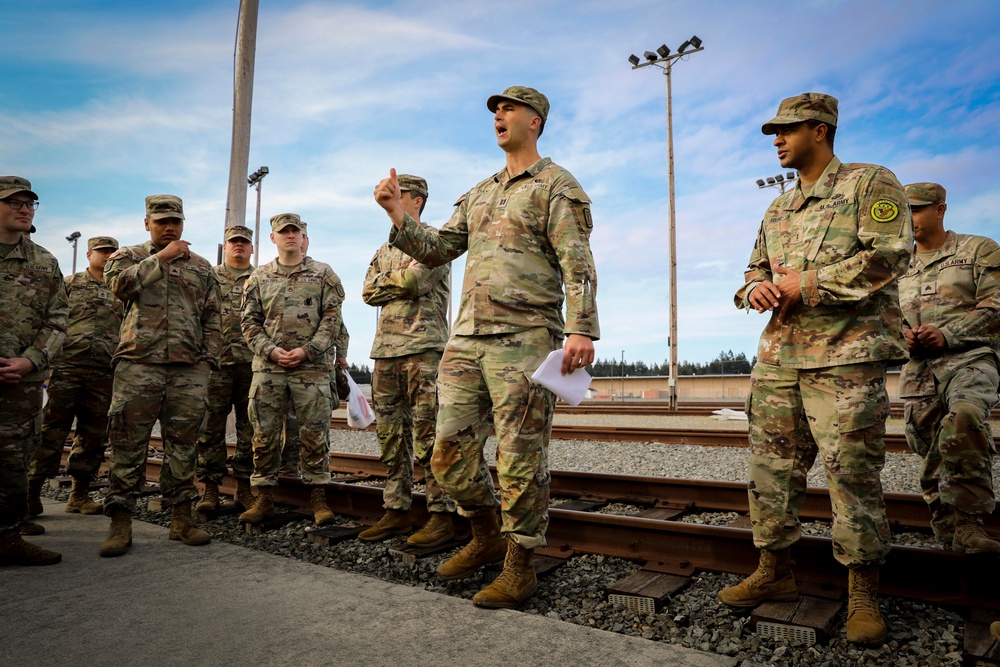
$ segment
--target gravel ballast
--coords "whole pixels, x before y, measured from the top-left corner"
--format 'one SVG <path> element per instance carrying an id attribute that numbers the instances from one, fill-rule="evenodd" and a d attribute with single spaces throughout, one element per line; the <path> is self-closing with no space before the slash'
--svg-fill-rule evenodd
<path id="1" fill-rule="evenodd" d="M 746 667 L 761 665 L 833 667 L 843 665 L 961 665 L 964 623 L 959 613 L 895 598 L 882 598 L 882 610 L 890 630 L 885 645 L 870 650 L 847 643 L 841 628 L 827 645 L 804 646 L 756 635 L 749 625 L 749 612 L 735 612 L 717 600 L 717 591 L 740 580 L 736 575 L 697 573 L 689 586 L 674 595 L 660 613 L 643 615 L 606 602 L 605 587 L 638 569 L 639 564 L 612 557 L 582 555 L 573 558 L 539 582 L 538 594 L 523 606 L 522 613 L 539 614 L 564 621 L 730 656 Z M 489 568 L 466 580 L 445 583 L 435 576 L 435 568 L 451 553 L 407 563 L 390 557 L 388 547 L 404 544 L 405 535 L 374 544 L 351 540 L 330 546 L 315 544 L 307 538 L 313 522 L 299 521 L 262 535 L 247 535 L 233 514 L 206 524 L 212 538 L 323 566 L 339 568 L 468 600 L 500 570 Z M 550 447 L 550 468 L 562 470 L 734 481 L 746 481 L 749 451 L 740 448 L 634 443 L 552 440 Z M 885 491 L 918 493 L 919 458 L 910 454 L 888 454 L 882 481 Z M 331 447 L 334 451 L 378 455 L 378 444 L 374 432 L 332 430 Z M 686 417 L 657 417 L 656 423 L 677 428 L 746 427 L 737 423 Z M 894 534 L 895 544 L 940 548 L 926 533 Z M 135 518 L 169 526 L 169 511 L 149 511 L 141 500 Z M 736 517 L 729 512 L 684 517 L 685 521 L 726 524 Z M 826 486 L 821 466 L 814 467 L 808 479 L 811 486 Z M 829 524 L 818 523 L 804 526 L 806 534 L 829 535 Z M 47 493 L 64 501 L 69 490 L 47 488 Z M 603 510 L 627 515 L 638 508 L 623 506 Z M 622 417 L 600 416 L 600 424 L 611 425 Z M 578 416 L 557 416 L 560 423 L 578 423 Z M 487 458 L 493 463 L 496 443 L 490 440 Z M 628 416 L 629 425 L 640 425 Z"/>

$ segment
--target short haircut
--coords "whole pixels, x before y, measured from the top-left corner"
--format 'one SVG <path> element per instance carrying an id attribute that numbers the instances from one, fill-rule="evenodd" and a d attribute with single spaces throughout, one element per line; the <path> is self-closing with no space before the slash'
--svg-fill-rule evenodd
<path id="1" fill-rule="evenodd" d="M 808 119 L 804 121 L 812 130 L 820 125 L 826 125 L 827 128 L 826 141 L 832 150 L 834 146 L 836 131 L 836 126 L 814 119 Z"/>

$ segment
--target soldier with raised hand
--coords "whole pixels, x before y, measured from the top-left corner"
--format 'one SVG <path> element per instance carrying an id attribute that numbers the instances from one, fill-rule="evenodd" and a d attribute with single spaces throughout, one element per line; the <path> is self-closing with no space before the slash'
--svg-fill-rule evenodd
<path id="1" fill-rule="evenodd" d="M 51 565 L 61 561 L 61 554 L 24 541 L 21 536 L 21 526 L 27 515 L 27 449 L 40 433 L 44 381 L 63 343 L 69 310 L 63 278 L 56 260 L 50 253 L 27 238 L 38 204 L 38 197 L 28 180 L 17 176 L 0 176 L 0 294 L 4 305 L 0 312 L 0 565 Z"/>
<path id="2" fill-rule="evenodd" d="M 993 438 L 987 416 L 998 401 L 1000 346 L 1000 245 L 990 238 L 945 231 L 944 219 L 947 208 L 945 188 L 935 183 L 922 182 L 905 186 L 913 220 L 913 236 L 917 247 L 907 272 L 900 280 L 900 301 L 905 319 L 904 333 L 911 357 L 901 373 L 900 395 L 905 401 L 906 438 L 911 449 L 923 458 L 920 482 L 922 493 L 930 509 L 934 534 L 947 545 L 966 553 L 1000 553 L 1000 544 L 985 534 L 981 519 L 995 510 L 995 492 L 992 478 Z"/>
<path id="3" fill-rule="evenodd" d="M 254 473 L 250 481 L 258 493 L 254 506 L 239 517 L 241 521 L 255 524 L 274 513 L 273 488 L 278 484 L 283 426 L 290 408 L 294 408 L 299 424 L 303 482 L 312 486 L 311 503 L 315 521 L 320 526 L 335 519 L 327 504 L 326 487 L 330 483 L 329 460 L 329 437 L 331 401 L 329 352 L 341 327 L 341 308 L 344 292 L 340 279 L 329 266 L 305 256 L 302 250 L 303 223 L 296 213 L 283 213 L 271 218 L 271 239 L 278 249 L 278 257 L 269 264 L 257 267 L 248 284 L 242 317 L 243 333 L 254 355 L 249 414 L 254 428 L 253 445 Z"/>
<path id="4" fill-rule="evenodd" d="M 61 353 L 54 363 L 47 387 L 48 401 L 44 409 L 40 447 L 31 458 L 28 471 L 29 488 L 28 511 L 31 516 L 42 514 L 41 489 L 46 479 L 57 476 L 66 439 L 76 420 L 75 436 L 66 471 L 72 478 L 72 488 L 65 507 L 66 513 L 101 514 L 103 506 L 89 498 L 88 489 L 100 470 L 107 444 L 108 415 L 112 394 L 112 357 L 119 342 L 119 330 L 123 314 L 123 304 L 104 283 L 104 269 L 109 258 L 118 248 L 118 240 L 107 236 L 98 236 L 88 239 L 87 268 L 65 279 L 69 305 L 69 315 L 65 341 Z"/>
<path id="5" fill-rule="evenodd" d="M 215 510 L 219 505 L 219 486 L 227 472 L 226 426 L 230 412 L 235 410 L 236 448 L 232 461 L 233 476 L 237 483 L 236 502 L 246 510 L 255 503 L 250 484 L 252 472 L 252 441 L 253 429 L 248 416 L 249 392 L 252 380 L 252 365 L 253 355 L 242 334 L 241 323 L 243 299 L 247 282 L 253 270 L 250 260 L 253 251 L 252 230 L 242 225 L 235 225 L 224 230 L 223 263 L 213 268 L 220 295 L 220 317 L 222 332 L 222 347 L 220 369 L 210 372 L 208 390 L 208 415 L 204 432 L 198 441 L 197 479 L 205 485 L 204 495 L 196 505 L 196 510 L 200 512 Z"/>
<path id="6" fill-rule="evenodd" d="M 792 570 L 791 548 L 801 535 L 799 518 L 808 472 L 819 453 L 823 461 L 833 509 L 832 540 L 835 558 L 849 569 L 849 604 L 846 630 L 848 641 L 877 645 L 887 636 L 877 597 L 879 567 L 891 546 L 880 475 L 885 460 L 884 431 L 890 405 L 885 387 L 886 365 L 907 359 L 896 279 L 906 271 L 912 247 L 910 216 L 903 189 L 891 171 L 876 165 L 843 163 L 833 154 L 839 102 L 828 94 L 806 93 L 782 100 L 776 116 L 761 127 L 763 135 L 774 135 L 780 166 L 800 172 L 795 187 L 772 201 L 760 226 L 743 285 L 735 295 L 736 307 L 772 313 L 760 341 L 757 361 L 752 370 L 748 411 L 751 448 L 749 498 L 754 544 L 761 550 L 758 569 L 745 580 L 718 593 L 721 600 L 734 607 L 751 607 L 767 600 L 794 600 L 798 594 Z"/>
<path id="7" fill-rule="evenodd" d="M 211 263 L 191 251 L 189 243 L 181 239 L 185 220 L 181 198 L 170 194 L 146 196 L 145 226 L 151 240 L 139 245 L 123 247 L 111 256 L 105 270 L 105 281 L 113 293 L 125 303 L 125 314 L 115 355 L 113 394 L 109 415 L 109 438 L 111 446 L 110 483 L 103 511 L 112 519 L 108 535 L 100 547 L 100 556 L 110 557 L 124 555 L 132 543 L 131 514 L 144 485 L 148 444 L 155 423 L 159 418 L 164 448 L 164 461 L 159 480 L 162 496 L 172 509 L 169 538 L 191 546 L 210 543 L 210 535 L 192 522 L 191 501 L 199 497 L 194 482 L 198 441 L 205 424 L 209 371 L 218 369 L 222 342 L 219 311 L 219 293 Z"/>
<path id="8" fill-rule="evenodd" d="M 407 540 L 410 545 L 421 547 L 439 546 L 454 536 L 452 517 L 454 504 L 434 477 L 430 464 L 434 444 L 437 409 L 436 383 L 438 367 L 448 335 L 447 305 L 449 296 L 449 265 L 433 268 L 421 264 L 387 242 L 380 247 L 371 261 L 364 281 L 363 300 L 371 306 L 381 307 L 376 335 L 371 352 L 374 363 L 372 378 L 372 397 L 382 461 L 389 471 L 383 494 L 386 512 L 375 525 L 359 534 L 361 541 L 374 541 L 411 531 L 409 512 L 412 500 L 413 468 L 414 456 L 425 472 L 426 504 L 430 517 L 427 524 Z M 418 225 L 428 196 L 426 179 L 404 173 L 398 176 L 401 206 Z"/>
<path id="9" fill-rule="evenodd" d="M 485 564 L 505 557 L 502 575 L 473 598 L 475 606 L 515 608 L 536 593 L 537 584 L 532 562 L 534 548 L 545 546 L 549 492 L 548 452 L 556 395 L 528 379 L 552 350 L 564 347 L 563 375 L 592 363 L 599 330 L 596 302 L 597 278 L 589 243 L 592 221 L 589 198 L 570 172 L 538 154 L 537 145 L 549 112 L 549 99 L 533 88 L 513 86 L 487 99 L 497 140 L 506 157 L 506 168 L 480 182 L 459 199 L 451 219 L 439 230 L 418 224 L 404 209 L 395 170 L 375 188 L 375 198 L 394 224 L 389 242 L 427 266 L 441 266 L 468 251 L 461 305 L 438 372 L 439 413 L 431 463 L 433 475 L 472 523 L 473 540 L 437 570 L 445 581 L 470 576 Z M 497 523 L 496 502 L 489 480 L 482 475 L 483 447 L 479 429 L 492 410 L 498 444 L 497 471 L 500 484 L 502 527 Z"/>

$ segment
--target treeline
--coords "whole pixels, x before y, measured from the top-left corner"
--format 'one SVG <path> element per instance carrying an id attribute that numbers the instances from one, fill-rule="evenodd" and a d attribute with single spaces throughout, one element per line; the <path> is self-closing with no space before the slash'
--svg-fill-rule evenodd
<path id="1" fill-rule="evenodd" d="M 749 360 L 743 352 L 736 354 L 732 350 L 721 352 L 714 360 L 707 362 L 695 362 L 683 361 L 678 363 L 678 375 L 732 375 L 749 374 L 752 366 L 756 360 L 756 356 Z M 670 362 L 666 360 L 661 364 L 648 364 L 643 361 L 631 362 L 627 360 L 622 364 L 621 360 L 611 359 L 599 359 L 587 369 L 593 377 L 642 376 L 668 376 L 670 372 Z"/>
<path id="2" fill-rule="evenodd" d="M 371 379 L 372 375 L 371 370 L 367 365 L 358 366 L 352 362 L 347 369 L 349 373 L 357 384 L 361 385 L 364 384 L 371 384 Z"/>

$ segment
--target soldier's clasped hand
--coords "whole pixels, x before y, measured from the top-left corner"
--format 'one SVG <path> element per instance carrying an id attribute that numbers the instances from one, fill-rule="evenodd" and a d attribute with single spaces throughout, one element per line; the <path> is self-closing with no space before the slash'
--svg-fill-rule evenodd
<path id="1" fill-rule="evenodd" d="M 164 249 L 157 253 L 157 257 L 164 262 L 169 262 L 179 258 L 190 259 L 190 242 L 178 239 L 169 243 Z"/>

